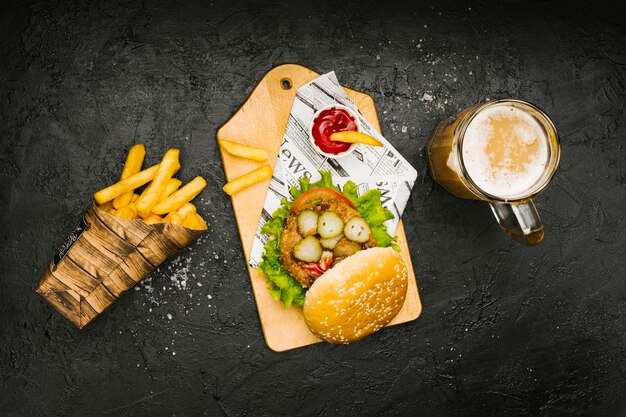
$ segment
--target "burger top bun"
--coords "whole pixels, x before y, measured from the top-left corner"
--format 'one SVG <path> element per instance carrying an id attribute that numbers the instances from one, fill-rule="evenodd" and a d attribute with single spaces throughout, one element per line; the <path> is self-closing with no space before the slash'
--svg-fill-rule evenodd
<path id="1" fill-rule="evenodd" d="M 389 322 L 402 308 L 407 290 L 408 272 L 400 254 L 391 248 L 380 248 L 376 247 L 358 252 L 342 261 L 318 278 L 307 292 L 303 309 L 305 321 L 312 333 L 323 340 L 333 343 L 344 344 L 359 340 L 377 331 Z"/>

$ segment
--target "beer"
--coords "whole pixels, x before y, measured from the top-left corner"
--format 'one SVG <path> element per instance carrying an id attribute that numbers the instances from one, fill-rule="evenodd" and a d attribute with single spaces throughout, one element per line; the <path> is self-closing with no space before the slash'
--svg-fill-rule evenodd
<path id="1" fill-rule="evenodd" d="M 460 113 L 445 120 L 438 124 L 428 145 L 428 154 L 432 177 L 440 184 L 457 197 L 490 201 L 501 226 L 511 220 L 501 218 L 503 214 L 522 210 L 521 204 L 532 204 L 530 198 L 546 187 L 555 171 L 559 160 L 559 148 L 556 130 L 547 115 L 531 104 L 517 100 L 500 100 L 473 106 Z M 533 223 L 538 228 L 541 224 L 537 215 L 534 219 L 516 219 L 528 226 Z M 506 208 L 504 202 L 519 206 Z"/>

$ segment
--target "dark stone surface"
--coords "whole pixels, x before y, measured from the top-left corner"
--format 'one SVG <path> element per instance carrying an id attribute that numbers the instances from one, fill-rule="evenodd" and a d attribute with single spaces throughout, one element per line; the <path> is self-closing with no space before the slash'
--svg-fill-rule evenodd
<path id="1" fill-rule="evenodd" d="M 146 2 L 33 2 L 3 8 L 0 23 L 0 416 L 156 416 L 239 415 L 626 416 L 626 285 L 625 281 L 626 131 L 626 36 L 623 4 L 514 2 L 492 5 L 481 2 L 435 2 L 414 6 L 384 2 L 284 3 L 214 1 Z M 229 199 L 221 190 L 224 177 L 215 140 L 216 129 L 235 111 L 264 72 L 285 61 L 301 63 L 321 72 L 335 69 L 342 84 L 370 93 L 377 104 L 383 131 L 420 173 L 404 217 L 424 308 L 421 318 L 349 346 L 317 345 L 285 353 L 273 353 L 264 344 Z M 81 332 L 48 306 L 33 290 L 57 247 L 77 223 L 93 192 L 117 179 L 127 147 L 136 142 L 146 143 L 151 164 L 169 147 L 180 147 L 184 181 L 201 174 L 210 182 L 197 205 L 209 222 L 210 233 L 153 272 L 148 282 L 129 293 Z M 543 107 L 553 118 L 562 136 L 562 165 L 552 185 L 536 200 L 547 229 L 546 242 L 535 248 L 520 247 L 501 234 L 485 203 L 457 200 L 431 181 L 423 149 L 437 120 L 485 98 L 522 97 Z"/>

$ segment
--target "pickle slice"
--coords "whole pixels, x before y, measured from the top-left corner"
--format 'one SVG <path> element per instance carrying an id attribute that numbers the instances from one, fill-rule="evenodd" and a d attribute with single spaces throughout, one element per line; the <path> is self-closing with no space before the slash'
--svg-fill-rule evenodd
<path id="1" fill-rule="evenodd" d="M 341 239 L 345 236 L 343 234 L 339 234 L 339 235 L 333 238 L 324 239 L 320 239 L 320 244 L 321 244 L 323 248 L 332 250 L 336 246 L 340 239 Z"/>
<path id="2" fill-rule="evenodd" d="M 309 236 L 297 243 L 294 247 L 293 254 L 296 259 L 306 262 L 318 262 L 322 255 L 322 248 L 318 239 L 313 236 Z"/>
<path id="3" fill-rule="evenodd" d="M 325 239 L 333 238 L 339 235 L 342 231 L 344 227 L 344 223 L 340 217 L 335 212 L 326 211 L 321 214 L 318 219 L 317 229 L 319 236 Z"/>
<path id="4" fill-rule="evenodd" d="M 341 258 L 345 257 L 350 256 L 362 250 L 361 244 L 349 240 L 344 238 L 339 241 L 335 247 L 333 251 L 335 258 Z"/>
<path id="5" fill-rule="evenodd" d="M 317 225 L 319 216 L 317 212 L 310 210 L 304 210 L 299 214 L 297 219 L 298 227 L 300 234 L 306 237 L 317 233 Z"/>
<path id="6" fill-rule="evenodd" d="M 354 242 L 363 243 L 369 240 L 371 233 L 371 231 L 368 225 L 363 218 L 359 217 L 354 217 L 347 222 L 344 229 L 344 233 L 346 238 Z"/>

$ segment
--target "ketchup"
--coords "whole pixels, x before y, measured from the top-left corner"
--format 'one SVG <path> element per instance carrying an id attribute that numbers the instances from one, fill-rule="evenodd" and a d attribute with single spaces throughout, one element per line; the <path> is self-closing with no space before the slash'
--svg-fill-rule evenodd
<path id="1" fill-rule="evenodd" d="M 348 143 L 331 141 L 330 137 L 332 133 L 344 131 L 357 131 L 358 128 L 354 118 L 344 109 L 334 107 L 322 111 L 313 122 L 312 133 L 314 142 L 323 152 L 335 155 L 347 151 L 352 144 Z"/>
<path id="2" fill-rule="evenodd" d="M 319 261 L 312 263 L 305 263 L 301 264 L 302 268 L 320 275 L 324 274 L 329 268 L 334 259 L 333 253 L 329 251 L 324 251 Z"/>

